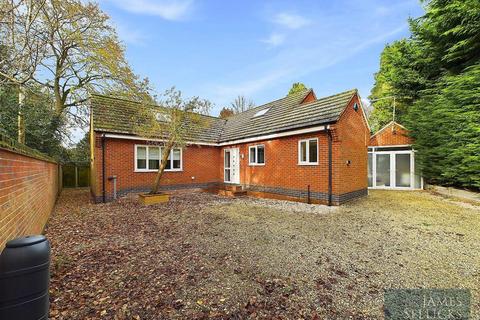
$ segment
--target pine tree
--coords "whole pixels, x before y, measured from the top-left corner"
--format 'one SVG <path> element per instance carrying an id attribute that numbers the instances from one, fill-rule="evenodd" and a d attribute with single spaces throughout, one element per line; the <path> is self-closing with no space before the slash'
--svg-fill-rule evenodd
<path id="1" fill-rule="evenodd" d="M 394 43 L 386 47 L 382 53 L 380 69 L 375 76 L 375 85 L 369 98 L 373 99 L 394 94 L 399 102 L 399 117 L 411 132 L 424 175 L 431 182 L 449 185 L 480 189 L 480 0 L 431 0 L 425 2 L 425 13 L 422 17 L 410 20 L 411 37 Z M 391 112 L 389 106 L 382 102 L 375 103 L 371 121 L 378 127 L 385 122 L 386 114 Z"/>

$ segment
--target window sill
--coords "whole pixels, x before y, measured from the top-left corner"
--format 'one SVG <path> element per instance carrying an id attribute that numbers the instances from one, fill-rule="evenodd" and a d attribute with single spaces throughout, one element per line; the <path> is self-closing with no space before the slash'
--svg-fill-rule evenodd
<path id="1" fill-rule="evenodd" d="M 299 166 L 316 166 L 320 163 L 317 162 L 313 163 L 313 162 L 311 163 L 298 163 Z"/>
<path id="2" fill-rule="evenodd" d="M 137 169 L 133 171 L 136 173 L 146 173 L 157 172 L 160 170 L 156 169 L 152 170 L 148 169 Z M 182 169 L 175 169 L 171 170 L 172 169 L 168 170 L 164 170 L 164 172 L 181 172 L 184 170 Z"/>
<path id="3" fill-rule="evenodd" d="M 265 166 L 265 163 L 260 164 L 254 163 L 249 163 L 249 166 Z"/>

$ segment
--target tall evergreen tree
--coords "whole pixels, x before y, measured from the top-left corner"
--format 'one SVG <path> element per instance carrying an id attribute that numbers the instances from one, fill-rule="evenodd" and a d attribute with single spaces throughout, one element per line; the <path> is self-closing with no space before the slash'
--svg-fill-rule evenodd
<path id="1" fill-rule="evenodd" d="M 398 105 L 398 116 L 411 132 L 424 175 L 427 179 L 436 183 L 475 188 L 480 188 L 480 65 L 480 0 L 431 0 L 423 1 L 426 13 L 422 17 L 410 20 L 411 37 L 394 43 L 386 47 L 381 56 L 380 70 L 375 76 L 375 85 L 369 98 L 373 99 L 393 95 L 397 97 Z M 371 119 L 376 130 L 386 122 L 391 109 L 382 100 L 374 104 L 374 109 Z"/>
<path id="2" fill-rule="evenodd" d="M 422 98 L 414 103 L 406 117 L 405 123 L 411 131 L 415 147 L 418 151 L 418 157 L 424 176 L 428 177 L 431 182 L 447 185 L 453 185 L 465 187 L 471 187 L 480 189 L 480 62 L 459 75 L 446 76 L 432 89 L 424 91 Z"/>
<path id="3" fill-rule="evenodd" d="M 396 108 L 395 113 L 395 117 L 397 121 L 402 122 L 403 118 L 407 111 L 408 106 L 412 104 L 415 100 L 419 98 L 419 90 L 424 89 L 429 85 L 424 75 L 423 65 L 417 61 L 421 55 L 421 51 L 416 43 L 403 39 L 386 46 L 380 57 L 380 70 L 375 75 L 375 84 L 368 99 L 374 101 L 372 114 L 370 119 L 372 128 L 375 132 L 392 120 L 393 115 L 393 99 L 384 99 L 387 97 L 395 97 Z"/>

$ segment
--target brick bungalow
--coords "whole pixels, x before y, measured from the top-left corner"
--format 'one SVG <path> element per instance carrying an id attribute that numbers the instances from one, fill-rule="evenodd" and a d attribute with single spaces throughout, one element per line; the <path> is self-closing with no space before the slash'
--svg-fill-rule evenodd
<path id="1" fill-rule="evenodd" d="M 337 205 L 352 199 L 367 195 L 367 148 L 370 138 L 370 132 L 357 90 L 352 90 L 331 96 L 317 99 L 313 90 L 305 91 L 276 100 L 225 119 L 204 116 L 208 125 L 195 135 L 185 148 L 172 150 L 166 172 L 162 178 L 161 185 L 163 189 L 206 188 L 228 184 L 239 186 L 250 195 Z M 160 142 L 135 135 L 132 129 L 132 115 L 138 106 L 135 102 L 124 100 L 109 96 L 93 95 L 90 100 L 91 112 L 91 194 L 97 202 L 113 199 L 115 183 L 117 195 L 135 191 L 148 191 L 155 177 L 161 152 Z"/>
<path id="2" fill-rule="evenodd" d="M 394 121 L 386 125 L 376 133 L 371 136 L 368 151 L 368 184 L 369 188 L 380 189 L 423 189 L 423 179 L 415 159 L 415 152 L 412 146 L 413 142 L 405 127 Z"/>

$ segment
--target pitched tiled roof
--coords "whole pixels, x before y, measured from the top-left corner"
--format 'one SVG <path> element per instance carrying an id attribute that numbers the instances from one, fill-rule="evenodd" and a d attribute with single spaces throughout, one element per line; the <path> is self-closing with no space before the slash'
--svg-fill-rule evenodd
<path id="1" fill-rule="evenodd" d="M 336 122 L 340 115 L 352 97 L 356 90 L 351 90 L 332 96 L 319 99 L 309 103 L 301 104 L 311 90 L 306 90 L 296 94 L 271 102 L 236 115 L 228 119 L 227 123 L 223 132 L 220 137 L 220 141 L 226 141 L 291 130 L 306 127 Z M 255 117 L 257 111 L 269 109 L 264 115 Z"/>
<path id="2" fill-rule="evenodd" d="M 214 117 L 205 116 L 207 126 L 203 127 L 196 132 L 192 132 L 192 136 L 195 136 L 195 141 L 208 142 L 222 142 L 308 127 L 336 122 L 357 90 L 351 90 L 338 94 L 318 99 L 312 102 L 301 103 L 312 90 L 306 90 L 296 94 L 279 99 L 230 117 L 226 120 Z M 133 118 L 139 103 L 108 96 L 92 95 L 91 100 L 91 108 L 93 115 L 93 126 L 95 131 L 129 134 L 133 134 Z M 265 114 L 255 117 L 256 112 L 268 109 Z"/>
<path id="3" fill-rule="evenodd" d="M 139 114 L 138 109 L 141 105 L 140 103 L 124 99 L 108 96 L 99 95 L 95 94 L 90 97 L 90 105 L 93 116 L 93 127 L 95 131 L 135 135 L 134 129 L 135 127 L 134 121 L 135 117 Z M 226 120 L 215 117 L 207 116 L 202 116 L 206 124 L 199 127 L 197 125 L 195 130 L 190 130 L 190 137 L 186 137 L 196 141 L 203 142 L 216 143 L 220 134 L 224 127 Z M 150 107 L 160 109 L 160 106 L 151 105 Z"/>

